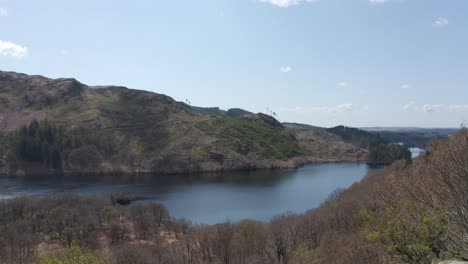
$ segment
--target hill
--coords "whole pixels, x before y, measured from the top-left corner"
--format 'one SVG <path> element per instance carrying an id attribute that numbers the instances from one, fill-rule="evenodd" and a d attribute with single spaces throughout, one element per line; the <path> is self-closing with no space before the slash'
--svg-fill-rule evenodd
<path id="1" fill-rule="evenodd" d="M 165 95 L 117 86 L 104 86 L 94 87 L 83 84 L 74 79 L 54 79 L 9 72 L 0 72 L 0 169 L 3 174 L 48 173 L 52 171 L 70 173 L 115 173 L 119 172 L 158 173 L 174 173 L 271 168 L 294 167 L 310 162 L 356 161 L 365 159 L 365 150 L 347 143 L 338 137 L 324 131 L 317 131 L 291 126 L 285 126 L 270 116 L 237 110 L 228 111 L 224 114 L 205 113 L 173 99 Z"/>
<path id="2" fill-rule="evenodd" d="M 412 132 L 421 133 L 436 134 L 440 135 L 453 134 L 457 133 L 459 130 L 459 128 L 432 128 L 410 127 L 362 127 L 361 130 L 363 130 L 371 132 Z"/>
<path id="3" fill-rule="evenodd" d="M 0 203 L 2 218 L 0 242 L 0 263 L 120 263 L 198 263 L 283 263 L 298 264 L 309 263 L 332 264 L 404 264 L 465 263 L 468 258 L 467 196 L 468 192 L 468 130 L 462 130 L 448 139 L 432 142 L 428 152 L 412 162 L 400 161 L 373 172 L 346 190 L 340 189 L 334 191 L 320 207 L 301 214 L 287 213 L 276 216 L 268 223 L 249 220 L 234 223 L 229 221 L 212 225 L 193 224 L 186 219 L 174 219 L 164 205 L 151 202 L 125 206 L 125 193 L 108 196 L 81 196 L 65 193 L 44 197 L 20 197 Z M 457 259 L 466 261 L 448 261 Z"/>
<path id="4" fill-rule="evenodd" d="M 361 148 L 364 148 L 368 150 L 368 163 L 373 164 L 379 164 L 388 165 L 398 160 L 411 160 L 411 153 L 406 146 L 400 144 L 396 144 L 386 140 L 378 133 L 371 133 L 360 129 L 341 126 L 336 127 L 326 130 L 329 132 L 338 135 L 344 140 Z"/>
<path id="5" fill-rule="evenodd" d="M 232 108 L 227 110 L 223 110 L 218 107 L 201 107 L 191 106 L 192 111 L 196 113 L 202 113 L 216 115 L 232 117 L 237 117 L 245 115 L 250 115 L 254 113 L 238 108 Z"/>
<path id="6" fill-rule="evenodd" d="M 288 126 L 297 127 L 301 127 L 307 129 L 315 130 L 320 131 L 325 131 L 328 129 L 324 127 L 313 126 L 308 124 L 298 123 L 287 122 L 283 122 L 283 125 Z"/>
<path id="7" fill-rule="evenodd" d="M 409 147 L 413 147 L 426 148 L 430 142 L 434 139 L 445 139 L 449 136 L 454 134 L 460 129 L 446 128 L 424 128 L 402 127 L 376 127 L 372 128 L 363 128 L 363 130 L 380 135 L 381 137 L 390 142 L 395 142 L 402 143 Z"/>

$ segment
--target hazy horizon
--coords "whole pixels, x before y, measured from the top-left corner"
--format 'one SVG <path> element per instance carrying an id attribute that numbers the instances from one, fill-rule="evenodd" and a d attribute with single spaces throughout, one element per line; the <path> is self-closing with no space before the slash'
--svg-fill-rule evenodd
<path id="1" fill-rule="evenodd" d="M 329 0 L 209 0 L 187 2 L 171 1 L 141 1 L 136 4 L 120 0 L 66 2 L 55 0 L 36 2 L 5 0 L 0 2 L 0 69 L 55 78 L 72 77 L 88 85 L 116 85 L 161 93 L 183 102 L 187 99 L 196 107 L 242 108 L 254 112 L 266 112 L 267 107 L 274 110 L 281 122 L 295 122 L 326 127 L 341 125 L 357 127 L 394 127 L 459 128 L 468 118 L 468 80 L 467 19 L 468 2 L 460 0 L 448 1 L 426 0 L 361 0 L 351 1 Z"/>

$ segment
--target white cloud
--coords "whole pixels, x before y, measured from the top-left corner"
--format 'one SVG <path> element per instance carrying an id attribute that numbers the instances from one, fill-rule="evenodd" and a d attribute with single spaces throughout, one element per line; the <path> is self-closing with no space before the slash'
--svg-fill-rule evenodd
<path id="1" fill-rule="evenodd" d="M 293 71 L 293 70 L 291 66 L 282 66 L 284 67 L 280 67 L 280 72 L 283 73 L 289 73 Z"/>
<path id="2" fill-rule="evenodd" d="M 405 110 L 409 110 L 409 109 L 414 107 L 415 106 L 415 102 L 413 101 L 412 101 L 408 103 L 403 106 L 404 111 Z"/>
<path id="3" fill-rule="evenodd" d="M 345 104 L 336 105 L 332 106 L 312 106 L 304 107 L 298 106 L 291 108 L 284 107 L 280 109 L 280 111 L 287 112 L 294 112 L 300 114 L 304 114 L 317 112 L 330 113 L 339 113 L 352 112 L 355 108 L 353 104 L 349 103 L 345 103 Z M 369 108 L 363 107 L 362 110 L 365 111 Z"/>
<path id="4" fill-rule="evenodd" d="M 297 5 L 303 2 L 310 3 L 315 3 L 320 1 L 318 0 L 258 0 L 258 1 L 263 3 L 267 3 L 280 7 L 288 7 Z"/>
<path id="5" fill-rule="evenodd" d="M 0 55 L 3 56 L 10 56 L 18 58 L 22 58 L 28 55 L 28 48 L 11 42 L 5 41 L 1 41 L 0 39 Z"/>
<path id="6" fill-rule="evenodd" d="M 421 108 L 422 111 L 428 113 L 433 112 L 438 110 L 443 106 L 439 104 L 424 104 Z"/>
<path id="7" fill-rule="evenodd" d="M 8 12 L 7 9 L 3 8 L 0 8 L 0 17 L 3 17 L 8 16 Z"/>
<path id="8" fill-rule="evenodd" d="M 438 111 L 468 111 L 468 104 L 453 104 L 449 105 L 437 104 L 427 104 L 419 105 L 417 104 L 413 101 L 412 101 L 402 106 L 405 111 L 411 110 L 417 112 L 430 113 Z"/>
<path id="9" fill-rule="evenodd" d="M 429 104 L 417 105 L 414 101 L 410 101 L 410 102 L 402 106 L 405 111 L 412 110 L 418 112 L 430 113 L 439 110 L 444 106 L 440 104 Z"/>
<path id="10" fill-rule="evenodd" d="M 435 28 L 441 28 L 447 26 L 449 24 L 449 20 L 447 18 L 441 17 L 439 18 L 432 23 L 432 26 Z"/>
<path id="11" fill-rule="evenodd" d="M 350 85 L 348 82 L 344 81 L 341 82 L 340 83 L 339 81 L 338 86 L 345 88 L 349 87 Z"/>
<path id="12" fill-rule="evenodd" d="M 338 105 L 335 107 L 335 111 L 338 112 L 349 112 L 353 111 L 353 105 L 348 103 L 349 104 L 344 104 Z"/>
<path id="13" fill-rule="evenodd" d="M 449 110 L 454 111 L 464 111 L 468 110 L 468 104 L 464 104 L 460 105 L 449 105 L 448 108 Z"/>
<path id="14" fill-rule="evenodd" d="M 404 89 L 408 89 L 412 87 L 408 84 L 402 84 L 401 88 Z"/>
<path id="15" fill-rule="evenodd" d="M 369 0 L 369 3 L 374 4 L 383 4 L 388 2 L 390 0 Z"/>

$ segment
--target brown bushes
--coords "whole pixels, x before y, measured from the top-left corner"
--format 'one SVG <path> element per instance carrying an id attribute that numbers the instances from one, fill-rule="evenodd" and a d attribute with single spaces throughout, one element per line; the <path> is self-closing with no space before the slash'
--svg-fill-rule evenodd
<path id="1" fill-rule="evenodd" d="M 111 256 L 114 263 L 120 264 L 173 263 L 202 264 L 206 263 L 241 264 L 290 264 L 321 263 L 325 264 L 356 263 L 428 263 L 435 258 L 468 258 L 468 132 L 463 131 L 447 141 L 433 143 L 428 155 L 413 162 L 396 162 L 391 166 L 373 173 L 347 190 L 336 192 L 319 208 L 300 215 L 288 214 L 277 216 L 269 223 L 247 220 L 236 223 L 223 223 L 211 226 L 193 225 L 188 221 L 171 219 L 166 208 L 159 204 L 139 205 L 127 208 L 111 203 L 110 199 L 95 197 L 81 197 L 69 194 L 64 194 L 49 198 L 19 198 L 0 203 L 0 263 L 31 263 L 39 243 L 55 243 L 64 247 L 75 245 L 102 251 Z"/>

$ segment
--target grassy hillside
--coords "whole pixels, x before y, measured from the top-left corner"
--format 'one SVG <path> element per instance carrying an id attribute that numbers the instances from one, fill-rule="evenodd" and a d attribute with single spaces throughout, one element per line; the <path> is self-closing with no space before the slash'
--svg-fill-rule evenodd
<path id="1" fill-rule="evenodd" d="M 223 110 L 218 107 L 201 107 L 191 106 L 191 109 L 196 113 L 208 114 L 224 116 L 233 117 L 238 117 L 240 116 L 254 114 L 250 112 L 239 108 L 232 108 L 227 110 Z"/>
<path id="2" fill-rule="evenodd" d="M 302 154 L 303 152 L 296 138 L 292 135 L 279 124 L 276 126 L 269 126 L 248 118 L 236 117 L 229 117 L 227 118 L 221 118 L 197 123 L 196 126 L 201 130 L 210 135 L 219 137 L 225 147 L 234 150 L 239 153 L 250 156 L 253 158 L 265 158 L 288 159 Z M 261 118 L 268 118 L 265 115 Z M 262 150 L 258 153 L 256 150 Z"/>
<path id="3" fill-rule="evenodd" d="M 52 144 L 50 140 L 21 132 L 35 120 L 39 121 L 40 131 L 48 124 L 64 132 L 60 136 L 75 143 L 62 146 L 58 149 L 54 159 L 60 159 L 60 166 L 54 171 L 63 172 L 155 172 L 170 173 L 263 168 L 294 167 L 308 162 L 323 161 L 348 161 L 363 160 L 365 151 L 323 131 L 319 133 L 310 130 L 284 126 L 270 116 L 250 113 L 240 109 L 231 109 L 218 114 L 196 110 L 184 103 L 178 102 L 167 96 L 146 91 L 135 90 L 117 86 L 90 87 L 81 83 L 74 79 L 51 79 L 40 76 L 30 76 L 16 73 L 0 72 L 0 132 L 10 136 L 0 140 L 3 145 L 0 165 L 3 173 L 28 173 L 28 168 L 34 172 L 50 172 L 51 167 L 50 163 L 31 158 L 35 149 L 52 149 L 44 145 Z M 32 153 L 18 153 L 20 143 Z M 36 131 L 33 127 L 27 131 Z"/>

